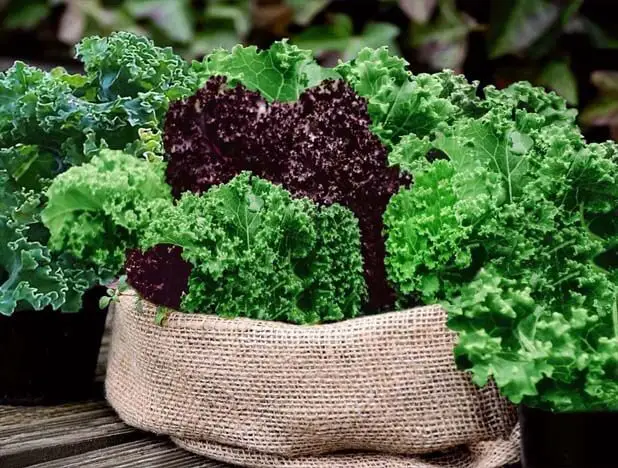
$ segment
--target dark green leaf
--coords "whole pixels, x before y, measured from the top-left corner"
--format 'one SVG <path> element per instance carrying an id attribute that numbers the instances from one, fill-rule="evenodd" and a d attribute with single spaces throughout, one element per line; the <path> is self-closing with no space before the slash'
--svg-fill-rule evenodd
<path id="1" fill-rule="evenodd" d="M 569 32 L 581 32 L 587 34 L 591 41 L 594 47 L 602 49 L 614 49 L 618 48 L 618 39 L 613 34 L 606 31 L 601 27 L 587 18 L 583 17 L 578 17 L 571 22 L 568 27 Z"/>
<path id="2" fill-rule="evenodd" d="M 399 33 L 399 29 L 391 23 L 368 23 L 363 31 L 358 35 L 353 35 L 353 25 L 349 16 L 341 14 L 331 15 L 331 22 L 327 25 L 312 26 L 293 38 L 293 42 L 302 48 L 311 49 L 316 54 L 327 52 L 338 52 L 341 59 L 345 61 L 353 59 L 364 47 L 376 48 L 385 45 L 389 47 L 393 53 L 397 53 L 398 49 L 395 40 Z"/>
<path id="3" fill-rule="evenodd" d="M 544 34 L 559 17 L 560 11 L 556 5 L 544 0 L 504 0 L 497 2 L 492 2 L 492 13 L 489 38 L 490 48 L 490 56 L 494 58 L 511 53 L 521 52 L 532 44 Z"/>
<path id="4" fill-rule="evenodd" d="M 49 15 L 50 11 L 50 6 L 46 0 L 19 0 L 15 1 L 12 1 L 4 21 L 4 26 L 9 29 L 31 29 L 37 26 L 43 19 Z"/>
<path id="5" fill-rule="evenodd" d="M 527 53 L 530 58 L 537 59 L 549 54 L 554 50 L 559 39 L 568 29 L 568 25 L 576 15 L 583 3 L 583 0 L 567 0 L 566 4 L 560 6 L 561 12 L 557 21 L 549 28 L 547 32 L 531 45 Z"/>
<path id="6" fill-rule="evenodd" d="M 351 19 L 347 15 L 341 14 L 334 14 L 329 17 L 329 23 L 325 25 L 321 25 L 311 26 L 293 38 L 293 43 L 301 48 L 312 50 L 316 55 L 326 51 L 335 51 L 343 53 L 349 45 L 353 31 L 353 27 Z"/>
<path id="7" fill-rule="evenodd" d="M 50 152 L 33 145 L 23 145 L 19 144 L 11 147 L 0 149 L 0 168 L 4 168 L 14 181 L 21 187 L 34 190 L 41 191 L 48 181 L 51 180 L 60 168 L 60 161 Z"/>

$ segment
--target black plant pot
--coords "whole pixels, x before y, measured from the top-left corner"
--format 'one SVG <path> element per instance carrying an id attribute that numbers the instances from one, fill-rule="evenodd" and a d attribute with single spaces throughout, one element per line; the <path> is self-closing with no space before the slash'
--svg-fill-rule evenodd
<path id="1" fill-rule="evenodd" d="M 48 308 L 40 311 L 28 310 L 15 312 L 11 317 L 0 316 L 0 404 L 23 405 L 55 404 L 86 399 L 94 395 L 94 376 L 108 309 L 100 310 L 98 302 L 107 289 L 103 287 L 96 287 L 87 292 L 84 296 L 81 310 L 76 313 L 63 313 Z"/>
<path id="2" fill-rule="evenodd" d="M 519 411 L 519 417 L 521 430 L 522 468 L 618 468 L 618 460 L 615 429 L 618 425 L 618 412 L 560 413 L 556 413 L 520 406 Z"/>

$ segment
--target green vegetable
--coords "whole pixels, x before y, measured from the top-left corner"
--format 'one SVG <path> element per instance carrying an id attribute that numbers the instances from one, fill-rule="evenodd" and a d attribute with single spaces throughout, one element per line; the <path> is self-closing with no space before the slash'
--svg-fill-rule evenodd
<path id="1" fill-rule="evenodd" d="M 471 278 L 476 261 L 473 257 L 477 245 L 473 235 L 474 227 L 479 224 L 496 203 L 500 191 L 496 176 L 478 165 L 469 171 L 458 172 L 456 162 L 440 160 L 422 172 L 417 173 L 414 188 L 403 190 L 392 198 L 385 214 L 385 223 L 388 232 L 386 265 L 390 280 L 396 284 L 401 294 L 417 296 L 427 303 L 442 300 L 457 291 L 457 287 Z"/>
<path id="2" fill-rule="evenodd" d="M 171 203 L 171 191 L 164 179 L 165 164 L 157 159 L 149 161 L 118 151 L 104 149 L 88 163 L 72 168 L 56 177 L 46 193 L 49 201 L 42 213 L 42 219 L 50 233 L 49 245 L 52 250 L 69 252 L 86 263 L 90 262 L 99 267 L 119 271 L 124 263 L 125 249 L 137 246 L 137 236 L 148 220 L 147 206 L 150 201 L 161 199 Z"/>
<path id="3" fill-rule="evenodd" d="M 53 157 L 57 162 L 55 167 L 56 173 L 68 166 L 80 164 L 88 160 L 87 145 L 109 146 L 114 149 L 124 149 L 138 139 L 140 129 L 159 130 L 170 100 L 189 94 L 199 86 L 199 80 L 186 63 L 166 49 L 157 48 L 151 41 L 126 33 L 118 33 L 106 38 L 90 37 L 77 46 L 78 56 L 84 63 L 86 75 L 70 75 L 60 68 L 49 73 L 19 62 L 7 71 L 0 74 L 0 147 L 9 148 L 18 145 L 28 145 L 44 154 L 45 158 Z"/>
<path id="4" fill-rule="evenodd" d="M 366 293 L 363 273 L 358 222 L 350 211 L 338 205 L 318 207 L 307 199 L 293 199 L 284 189 L 244 172 L 228 183 L 214 187 L 202 195 L 185 193 L 176 205 L 159 201 L 151 210 L 156 214 L 145 228 L 140 245 L 145 249 L 161 243 L 182 246 L 184 259 L 193 265 L 187 293 L 182 300 L 181 309 L 190 312 L 210 312 L 229 317 L 240 316 L 266 320 L 279 320 L 302 324 L 339 320 L 356 316 Z"/>
<path id="5" fill-rule="evenodd" d="M 574 114 L 558 96 L 521 82 L 500 92 L 491 86 L 484 90 L 485 99 L 447 124 L 439 123 L 424 135 L 406 135 L 392 151 L 390 161 L 415 174 L 415 184 L 392 198 L 385 216 L 388 274 L 402 295 L 420 297 L 427 302 L 443 302 L 449 313 L 449 326 L 460 334 L 455 357 L 462 368 L 471 371 L 475 382 L 482 386 L 492 377 L 503 393 L 514 402 L 559 411 L 618 410 L 618 279 L 616 255 L 618 242 L 618 147 L 614 144 L 586 144 L 575 124 Z"/>
<path id="6" fill-rule="evenodd" d="M 348 62 L 339 64 L 335 69 L 354 89 L 360 95 L 368 100 L 368 109 L 373 125 L 372 130 L 387 145 L 396 144 L 402 136 L 412 134 L 422 137 L 426 136 L 440 123 L 448 124 L 463 112 L 478 106 L 475 90 L 477 83 L 470 84 L 461 76 L 448 71 L 432 74 L 424 74 L 412 75 L 407 68 L 408 63 L 403 59 L 389 55 L 386 46 L 378 49 L 362 49 L 356 58 Z"/>
<path id="7" fill-rule="evenodd" d="M 83 39 L 76 47 L 76 56 L 83 62 L 87 80 L 84 88 L 96 90 L 97 100 L 108 102 L 124 97 L 138 98 L 146 103 L 157 93 L 166 99 L 175 99 L 191 93 L 199 84 L 195 75 L 191 73 L 189 64 L 168 47 L 164 48 L 158 47 L 148 38 L 125 32 L 117 32 L 108 37 L 93 36 Z M 160 109 L 164 112 L 167 104 L 161 101 L 165 105 Z"/>
<path id="8" fill-rule="evenodd" d="M 97 282 L 106 279 L 106 270 L 101 271 L 98 275 L 93 269 L 76 267 L 76 260 L 67 254 L 57 255 L 50 252 L 46 245 L 48 233 L 40 222 L 40 212 L 42 205 L 40 194 L 19 187 L 9 176 L 5 170 L 0 171 L 0 314 L 11 315 L 15 310 L 28 309 L 41 309 L 49 306 L 71 312 L 78 311 L 81 307 L 81 296 L 84 291 Z"/>
<path id="9" fill-rule="evenodd" d="M 3 239 L 6 249 L 0 270 L 2 313 L 9 314 L 16 308 L 42 308 L 48 306 L 74 311 L 79 309 L 82 292 L 98 282 L 110 277 L 110 269 L 117 269 L 121 262 L 121 243 L 114 245 L 114 238 L 104 235 L 109 226 L 85 210 L 80 213 L 81 228 L 73 232 L 63 231 L 62 222 L 56 222 L 54 240 L 48 245 L 50 234 L 40 220 L 40 213 L 47 201 L 42 195 L 55 177 L 70 168 L 87 162 L 102 149 L 113 148 L 140 157 L 152 158 L 163 154 L 160 127 L 170 101 L 192 92 L 199 86 L 199 78 L 184 61 L 167 49 L 157 48 L 151 40 L 126 33 L 117 33 L 105 38 L 90 37 L 77 46 L 78 57 L 84 62 L 85 75 L 72 75 L 60 68 L 48 72 L 17 62 L 8 71 L 0 73 L 0 174 L 4 183 L 0 191 L 0 214 L 3 218 Z M 90 209 L 96 204 L 82 193 L 89 193 L 89 187 L 83 185 L 81 198 L 61 201 L 74 217 L 80 208 L 71 204 L 87 203 Z M 83 246 L 83 242 L 98 242 L 102 239 L 104 243 L 89 250 Z M 121 228 L 120 238 L 131 237 Z M 69 251 L 58 251 L 65 246 Z"/>
<path id="10" fill-rule="evenodd" d="M 193 68 L 204 83 L 210 76 L 217 75 L 226 76 L 232 85 L 239 82 L 249 89 L 260 92 L 262 96 L 271 101 L 296 101 L 304 90 L 319 84 L 323 79 L 339 76 L 331 70 L 321 68 L 315 61 L 311 51 L 301 49 L 285 40 L 274 43 L 269 49 L 258 51 L 257 46 L 244 47 L 238 44 L 229 51 L 222 49 L 215 50 L 200 63 L 195 63 Z"/>

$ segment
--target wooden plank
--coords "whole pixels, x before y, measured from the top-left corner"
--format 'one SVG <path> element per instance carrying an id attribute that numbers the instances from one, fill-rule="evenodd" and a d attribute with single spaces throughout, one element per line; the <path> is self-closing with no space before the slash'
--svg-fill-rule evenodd
<path id="1" fill-rule="evenodd" d="M 9 466 L 13 468 L 20 468 L 45 461 L 57 459 L 144 438 L 143 433 L 132 428 L 121 422 L 112 409 L 103 401 L 76 404 L 72 404 L 49 407 L 0 407 L 0 466 Z"/>
<path id="2" fill-rule="evenodd" d="M 32 465 L 31 468 L 80 468 L 84 467 L 95 468 L 132 468 L 138 466 L 153 468 L 227 468 L 231 465 L 209 460 L 176 447 L 167 439 L 149 436 L 144 439 L 115 446 L 91 451 L 85 454 Z"/>

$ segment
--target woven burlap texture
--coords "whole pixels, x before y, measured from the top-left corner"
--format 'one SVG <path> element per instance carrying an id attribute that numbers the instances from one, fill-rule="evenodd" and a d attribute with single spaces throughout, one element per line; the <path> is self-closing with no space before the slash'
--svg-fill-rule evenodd
<path id="1" fill-rule="evenodd" d="M 163 326 L 155 324 L 156 307 L 129 292 L 122 295 L 115 311 L 106 382 L 106 397 L 122 419 L 134 427 L 171 436 L 179 446 L 212 458 L 249 467 L 288 468 L 317 467 L 495 468 L 518 460 L 516 410 L 498 395 L 494 386 L 477 389 L 467 375 L 457 370 L 453 358 L 454 334 L 445 327 L 446 314 L 440 307 L 432 306 L 365 317 L 328 325 L 302 326 L 245 319 L 225 319 L 213 315 L 170 313 Z"/>

